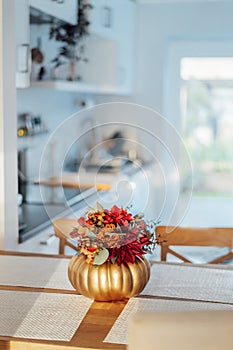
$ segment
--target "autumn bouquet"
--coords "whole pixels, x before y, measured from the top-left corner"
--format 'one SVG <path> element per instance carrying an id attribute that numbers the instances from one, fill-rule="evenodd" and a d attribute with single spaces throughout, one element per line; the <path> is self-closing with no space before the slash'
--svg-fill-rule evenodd
<path id="1" fill-rule="evenodd" d="M 92 208 L 83 216 L 77 220 L 78 224 L 76 228 L 75 226 L 70 234 L 71 238 L 76 240 L 80 253 L 84 255 L 88 264 L 95 265 L 101 265 L 107 261 L 120 265 L 124 263 L 135 263 L 137 257 L 142 258 L 143 254 L 152 253 L 156 245 L 155 230 L 156 223 L 152 221 L 148 222 L 144 221 L 142 213 L 135 215 L 131 214 L 128 208 L 120 208 L 115 205 L 110 209 L 105 209 L 97 202 L 97 209 Z"/>

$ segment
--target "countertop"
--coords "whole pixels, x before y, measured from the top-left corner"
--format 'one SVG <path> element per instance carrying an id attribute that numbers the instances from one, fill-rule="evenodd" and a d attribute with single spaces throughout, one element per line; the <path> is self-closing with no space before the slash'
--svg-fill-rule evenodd
<path id="1" fill-rule="evenodd" d="M 46 192 L 55 187 L 56 188 L 63 186 L 64 191 L 74 191 L 79 189 L 79 184 L 82 184 L 82 196 L 69 194 L 70 198 L 67 203 L 61 202 L 60 203 L 46 204 L 46 210 L 44 206 L 38 191 L 39 186 L 35 184 L 32 193 L 36 193 L 35 197 L 22 204 L 19 208 L 19 221 L 22 226 L 19 233 L 19 243 L 21 243 L 40 232 L 50 225 L 51 225 L 51 219 L 54 219 L 58 217 L 66 217 L 71 206 L 73 211 L 78 211 L 88 206 L 85 200 L 87 195 L 89 203 L 105 200 L 105 193 L 109 191 L 109 201 L 115 201 L 116 186 L 122 181 L 129 179 L 140 170 L 140 165 L 138 164 L 129 163 L 121 169 L 109 169 L 105 171 L 98 171 L 98 168 L 92 168 L 78 172 L 69 172 L 63 173 L 62 177 L 57 176 L 43 180 L 43 186 Z M 23 224 L 27 224 L 24 228 Z"/>
<path id="2" fill-rule="evenodd" d="M 43 230 L 47 227 L 51 225 L 51 219 L 58 217 L 65 217 L 69 211 L 69 207 L 67 203 L 53 204 L 46 204 L 46 209 L 43 203 L 33 203 L 23 203 L 19 208 L 19 222 L 23 228 L 19 232 L 19 243 L 21 243 L 28 239 L 32 237 Z M 72 210 L 77 211 L 85 208 L 86 204 L 82 197 L 74 201 L 72 205 Z M 95 200 L 97 191 L 93 187 L 93 189 L 86 192 L 90 200 Z"/>

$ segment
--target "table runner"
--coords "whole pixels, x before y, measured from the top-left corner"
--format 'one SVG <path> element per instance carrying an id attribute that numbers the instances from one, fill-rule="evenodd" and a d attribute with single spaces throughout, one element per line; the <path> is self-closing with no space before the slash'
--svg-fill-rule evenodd
<path id="1" fill-rule="evenodd" d="M 208 301 L 233 303 L 233 269 L 225 268 L 225 266 L 204 266 L 176 264 L 163 264 L 156 263 L 151 268 L 151 276 L 148 284 L 142 293 L 143 295 L 164 296 Z M 0 285 L 58 289 L 63 290 L 74 290 L 69 281 L 67 272 L 70 259 L 42 257 L 0 255 Z"/>
<path id="2" fill-rule="evenodd" d="M 77 329 L 93 301 L 79 295 L 65 294 L 20 292 L 18 291 L 1 291 L 0 293 L 0 332 L 1 336 L 10 336 L 22 338 L 68 341 L 70 340 Z"/>
<path id="3" fill-rule="evenodd" d="M 112 328 L 106 337 L 104 341 L 105 342 L 123 344 L 128 344 L 128 336 L 127 332 L 130 318 L 137 312 L 167 312 L 184 311 L 225 310 L 233 310 L 233 305 L 222 304 L 218 303 L 202 302 L 189 301 L 171 300 L 156 299 L 142 298 L 131 298 L 119 317 L 114 324 Z"/>
<path id="4" fill-rule="evenodd" d="M 27 287 L 42 288 L 49 288 L 69 290 L 74 290 L 70 283 L 68 279 L 68 266 L 70 259 L 66 259 L 45 257 L 17 256 L 4 255 L 0 255 L 0 285 L 17 286 Z"/>
<path id="5" fill-rule="evenodd" d="M 205 267 L 199 267 L 196 265 L 182 265 L 178 264 L 174 265 L 168 264 L 154 264 L 151 269 L 151 276 L 149 281 L 141 295 L 160 296 L 182 298 L 225 303 L 233 303 L 233 270 L 216 267 L 217 268 Z"/>

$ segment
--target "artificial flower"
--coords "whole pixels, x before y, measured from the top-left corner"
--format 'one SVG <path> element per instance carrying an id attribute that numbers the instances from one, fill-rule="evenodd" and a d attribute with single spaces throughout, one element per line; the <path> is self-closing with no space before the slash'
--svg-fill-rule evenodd
<path id="1" fill-rule="evenodd" d="M 70 234 L 70 237 L 76 240 L 80 253 L 85 255 L 87 264 L 100 265 L 107 261 L 114 263 L 115 262 L 119 265 L 126 263 L 134 263 L 137 257 L 142 258 L 145 253 L 152 253 L 156 245 L 155 230 L 156 223 L 151 221 L 148 223 L 142 219 L 143 215 L 142 213 L 134 215 L 126 208 L 120 208 L 115 205 L 111 208 L 109 210 L 104 208 L 97 202 L 97 209 L 91 208 L 91 210 L 77 220 L 78 224 Z"/>

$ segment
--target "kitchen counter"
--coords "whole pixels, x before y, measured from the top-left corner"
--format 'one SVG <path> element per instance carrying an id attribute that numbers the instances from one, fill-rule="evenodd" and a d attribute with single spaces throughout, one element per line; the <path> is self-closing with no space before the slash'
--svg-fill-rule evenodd
<path id="1" fill-rule="evenodd" d="M 77 211 L 85 208 L 86 204 L 84 200 L 84 197 L 94 201 L 96 197 L 97 192 L 94 187 L 82 192 L 82 196 L 71 197 L 72 203 L 73 204 L 69 205 L 69 201 L 66 203 L 62 203 L 46 204 L 46 209 L 43 203 L 38 202 L 24 203 L 19 207 L 19 226 L 23 227 L 19 231 L 19 243 L 21 243 L 43 230 L 47 227 L 51 225 L 51 220 L 57 217 L 64 217 L 68 214 L 70 206 L 72 206 L 72 210 Z"/>
<path id="2" fill-rule="evenodd" d="M 126 206 L 132 202 L 138 210 L 137 202 L 143 202 L 143 196 L 140 191 L 147 192 L 143 190 L 142 174 L 149 164 L 145 164 L 141 167 L 139 163 L 129 163 L 121 169 L 109 169 L 105 171 L 98 171 L 98 167 L 93 167 L 87 170 L 83 169 L 78 173 L 63 173 L 62 177 L 55 177 L 43 180 L 43 188 L 46 194 L 55 190 L 55 198 L 56 200 L 56 189 L 61 190 L 61 184 L 66 195 L 67 201 L 56 201 L 52 204 L 46 204 L 46 210 L 42 202 L 38 184 L 31 186 L 29 200 L 19 207 L 20 224 L 26 224 L 26 227 L 22 227 L 19 233 L 19 244 L 39 233 L 51 225 L 51 220 L 60 217 L 67 217 L 70 213 L 70 207 L 73 212 L 81 210 L 90 205 L 94 206 L 97 201 L 101 203 L 105 207 L 109 207 L 115 204 L 120 206 L 122 205 Z M 135 176 L 139 177 L 140 186 L 137 186 L 138 180 L 135 180 Z M 81 192 L 78 184 L 82 184 Z M 71 181 L 72 186 L 69 186 L 69 181 Z M 91 188 L 90 184 L 93 184 Z M 74 183 L 75 178 L 76 184 Z"/>

